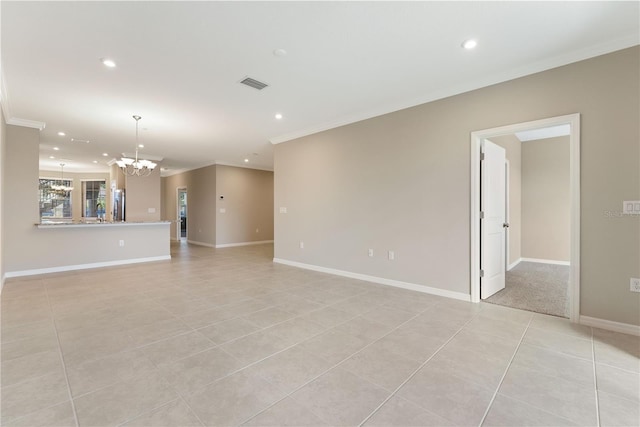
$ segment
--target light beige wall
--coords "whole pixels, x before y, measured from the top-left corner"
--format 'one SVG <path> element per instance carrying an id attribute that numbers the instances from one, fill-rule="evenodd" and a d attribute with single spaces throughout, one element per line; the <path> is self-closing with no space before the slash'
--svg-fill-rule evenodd
<path id="1" fill-rule="evenodd" d="M 215 193 L 216 183 L 216 170 L 214 165 L 190 171 L 192 184 L 187 190 L 187 229 L 189 241 L 204 243 L 208 245 L 215 245 L 216 238 L 215 215 L 216 197 Z"/>
<path id="2" fill-rule="evenodd" d="M 629 293 L 629 277 L 640 277 L 640 218 L 606 214 L 620 211 L 623 200 L 640 198 L 640 130 L 638 125 L 640 84 L 640 47 L 634 47 L 566 66 L 356 123 L 277 145 L 275 149 L 275 211 L 286 206 L 289 213 L 275 215 L 275 257 L 294 261 L 430 286 L 466 294 L 470 294 L 470 233 L 469 229 L 470 183 L 470 135 L 472 131 L 573 113 L 581 113 L 581 313 L 586 316 L 639 325 L 640 295 Z M 396 261 L 389 261 L 384 254 L 389 250 L 396 250 Z M 375 249 L 375 258 L 367 257 L 367 248 Z M 300 240 L 305 241 L 305 249 L 298 248 Z"/>
<path id="3" fill-rule="evenodd" d="M 491 138 L 491 141 L 504 148 L 506 152 L 506 158 L 509 162 L 509 220 L 508 239 L 509 245 L 508 264 L 512 264 L 518 261 L 522 257 L 521 250 L 522 218 L 521 207 L 521 142 L 514 134 Z"/>
<path id="4" fill-rule="evenodd" d="M 6 158 L 2 176 L 13 184 L 2 189 L 6 200 L 11 200 L 11 209 L 3 219 L 4 266 L 5 274 L 46 268 L 93 263 L 102 263 L 152 257 L 168 256 L 170 252 L 167 236 L 168 229 L 166 225 L 118 227 L 97 225 L 84 228 L 40 229 L 33 225 L 39 222 L 38 198 L 39 155 L 39 133 L 37 129 L 8 125 L 6 137 Z M 117 245 L 120 239 L 126 240 L 124 248 Z"/>
<path id="5" fill-rule="evenodd" d="M 216 169 L 214 165 L 162 178 L 165 182 L 163 196 L 164 215 L 163 219 L 177 221 L 177 188 L 187 188 L 187 240 L 214 247 L 216 243 L 216 233 L 215 212 L 216 204 L 215 200 L 216 178 Z M 175 221 L 171 227 L 171 239 L 177 238 Z"/>
<path id="6" fill-rule="evenodd" d="M 210 246 L 268 240 L 273 240 L 273 172 L 218 165 L 213 165 L 163 178 L 162 219 L 177 221 L 177 188 L 187 188 L 187 240 Z M 176 223 L 172 223 L 171 230 L 172 239 L 177 238 Z M 223 207 L 226 211 L 223 215 L 218 211 Z M 219 200 L 219 195 L 225 195 L 224 201 Z"/>
<path id="7" fill-rule="evenodd" d="M 522 143 L 522 257 L 559 261 L 570 261 L 570 175 L 569 166 L 570 156 L 568 136 L 526 142 Z"/>
<path id="8" fill-rule="evenodd" d="M 111 211 L 111 201 L 109 195 L 109 187 L 110 173 L 69 173 L 64 171 L 64 180 L 72 180 L 73 191 L 71 193 L 72 199 L 72 221 L 77 222 L 81 221 L 84 219 L 82 215 L 83 211 L 82 186 L 82 182 L 88 180 L 104 180 L 107 188 L 107 200 L 106 211 L 107 213 Z M 60 179 L 61 175 L 61 171 L 57 171 L 39 170 L 39 178 L 45 178 Z"/>
<path id="9" fill-rule="evenodd" d="M 156 167 L 149 176 L 140 177 L 138 176 L 129 176 L 125 177 L 125 209 L 126 221 L 159 221 L 161 218 L 161 186 L 160 167 Z"/>
<path id="10" fill-rule="evenodd" d="M 31 241 L 33 245 L 28 248 L 28 256 L 24 256 L 11 266 L 9 274 L 42 269 L 77 266 L 85 264 L 114 263 L 134 260 L 167 258 L 171 255 L 168 235 L 169 229 L 168 224 L 125 225 L 97 224 L 89 226 L 73 228 L 60 228 L 52 227 L 35 229 Z M 124 241 L 124 247 L 119 246 L 120 239 Z"/>
<path id="11" fill-rule="evenodd" d="M 216 221 L 216 244 L 219 245 L 269 240 L 273 240 L 273 172 L 244 168 L 216 165 L 216 190 L 217 198 Z M 224 214 L 219 209 L 225 209 Z M 224 199 L 219 199 L 222 194 Z"/>
<path id="12" fill-rule="evenodd" d="M 4 231 L 5 227 L 4 220 L 5 217 L 4 212 L 4 199 L 5 175 L 6 171 L 5 166 L 6 148 L 6 124 L 2 109 L 0 107 L 0 289 L 4 285 L 5 271 L 5 267 L 4 258 L 5 254 L 4 249 L 5 244 L 4 241 Z"/>
<path id="13" fill-rule="evenodd" d="M 4 229 L 3 238 L 5 245 L 5 274 L 12 271 L 34 268 L 37 263 L 34 252 L 43 250 L 39 247 L 38 231 L 34 225 L 39 222 L 38 195 L 39 147 L 39 131 L 35 129 L 11 125 L 7 125 L 6 155 L 4 171 L 4 177 L 13 184 L 5 187 L 4 192 L 5 201 L 11 201 L 11 208 L 5 207 Z M 56 252 L 58 248 L 53 246 L 46 248 L 52 252 Z"/>

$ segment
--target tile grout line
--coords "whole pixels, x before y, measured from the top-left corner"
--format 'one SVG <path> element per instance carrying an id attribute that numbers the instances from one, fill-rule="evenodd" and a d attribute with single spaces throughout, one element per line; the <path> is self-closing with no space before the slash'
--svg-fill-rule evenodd
<path id="1" fill-rule="evenodd" d="M 181 400 L 181 396 L 178 395 L 177 397 L 171 400 L 154 407 L 148 411 L 143 412 L 137 414 L 132 417 L 128 418 L 123 421 L 117 423 L 115 426 L 120 427 L 127 423 L 136 419 L 143 415 L 150 413 L 165 406 L 170 404 L 179 400 Z"/>
<path id="2" fill-rule="evenodd" d="M 591 340 L 592 360 L 594 384 L 595 402 L 596 416 L 597 426 L 600 427 L 601 425 L 598 389 L 597 374 L 597 370 L 595 352 L 595 346 L 593 328 L 591 328 Z"/>
<path id="3" fill-rule="evenodd" d="M 163 403 L 147 411 L 139 413 L 117 424 L 117 427 L 121 427 L 128 423 L 137 419 L 144 415 L 152 413 L 152 412 L 169 405 L 177 401 L 181 401 L 188 407 L 191 412 L 201 424 L 203 426 L 207 425 L 201 420 L 197 414 L 186 401 L 179 391 L 175 390 L 177 397 L 169 401 Z"/>
<path id="4" fill-rule="evenodd" d="M 358 425 L 358 427 L 362 427 L 376 412 L 393 397 L 394 397 L 401 388 L 405 385 L 437 354 L 450 342 L 473 320 L 479 315 L 482 309 L 477 313 L 476 313 L 460 327 L 457 331 L 430 356 L 413 371 L 399 386 L 395 388 L 387 398 L 382 402 L 362 421 Z M 438 414 L 434 414 L 444 419 L 450 421 L 446 418 Z M 424 409 L 420 405 L 419 408 Z"/>
<path id="5" fill-rule="evenodd" d="M 245 424 L 267 410 L 289 397 L 290 397 L 296 392 L 333 369 L 340 366 L 344 361 L 358 354 L 364 350 L 387 336 L 433 307 L 439 303 L 436 303 L 429 306 L 423 310 L 415 314 L 410 318 L 400 324 L 382 336 L 341 360 L 335 364 L 293 390 L 267 407 L 243 421 L 240 425 Z M 326 330 L 301 341 L 302 342 L 312 339 L 330 330 L 347 323 L 359 316 L 349 319 Z M 300 343 L 297 343 L 279 352 L 264 358 L 259 361 L 255 362 L 247 367 L 251 366 L 298 345 Z M 325 421 L 322 417 L 316 414 L 310 409 L 305 406 L 308 410 L 322 420 Z M 384 388 L 365 380 L 375 386 L 385 390 Z M 274 386 L 270 382 L 261 376 L 261 378 L 271 385 Z M 359 378 L 361 377 L 353 373 Z"/>
<path id="6" fill-rule="evenodd" d="M 526 327 L 522 334 L 514 351 L 504 371 L 489 403 L 487 407 L 483 416 L 478 425 L 482 426 L 496 398 L 506 376 L 519 349 L 528 330 L 533 319 L 533 317 L 531 317 L 528 322 Z"/>
<path id="7" fill-rule="evenodd" d="M 176 360 L 170 363 L 174 363 L 210 350 L 214 348 L 218 348 L 225 353 L 234 359 L 239 360 L 234 356 L 220 347 L 224 344 L 235 341 L 258 332 L 266 330 L 277 325 L 305 315 L 311 312 L 321 310 L 330 306 L 327 305 L 311 311 L 297 315 L 294 318 L 285 320 L 234 339 L 221 344 L 217 344 L 205 336 L 205 338 L 213 344 L 214 346 Z M 200 387 L 193 393 L 195 393 L 216 382 L 232 375 L 289 349 L 308 339 L 313 338 L 354 319 L 360 316 L 356 316 L 341 323 L 326 329 L 310 337 L 299 342 L 294 343 L 286 348 L 245 366 Z M 194 329 L 190 325 L 185 324 L 190 330 L 136 347 L 130 349 L 126 349 L 116 353 L 84 362 L 86 363 L 123 353 L 130 351 L 136 351 L 165 340 L 189 334 L 213 325 L 224 322 L 228 320 L 243 319 L 242 315 L 233 318 L 224 320 L 213 324 Z M 188 403 L 181 392 L 173 387 L 173 385 L 169 384 L 172 389 L 176 392 L 189 408 L 196 416 L 201 423 L 202 421 Z M 75 397 L 78 398 L 112 386 L 122 380 L 119 380 Z M 156 409 L 155 409 L 138 414 L 133 418 L 124 421 L 125 423 L 133 419 Z M 157 369 L 160 369 L 157 364 L 153 363 Z M 159 372 L 160 376 L 164 378 L 161 372 Z M 160 407 L 165 405 L 169 402 L 159 406 Z"/>
<path id="8" fill-rule="evenodd" d="M 56 338 L 58 345 L 58 349 L 64 375 L 65 381 L 67 386 L 67 390 L 73 414 L 76 427 L 79 427 L 79 423 L 76 409 L 68 377 L 67 370 L 58 332 L 57 327 L 54 316 L 53 309 L 51 305 L 48 288 L 48 287 L 45 283 L 45 291 L 49 305 L 49 308 Z"/>
<path id="9" fill-rule="evenodd" d="M 273 324 L 266 327 L 262 327 L 246 319 L 245 316 L 264 310 L 262 309 L 240 316 L 234 317 L 196 328 L 191 326 L 186 323 L 182 322 L 185 326 L 192 329 L 187 331 L 173 335 L 154 341 L 135 347 L 119 351 L 110 355 L 89 360 L 82 363 L 98 360 L 118 354 L 130 351 L 140 350 L 163 341 L 196 332 L 200 333 L 209 341 L 214 345 L 214 346 L 175 360 L 170 363 L 174 363 L 210 350 L 213 348 L 218 348 L 231 356 L 233 356 L 222 348 L 222 346 L 239 340 L 259 332 L 266 331 L 273 327 L 307 315 L 307 314 L 325 309 L 332 305 L 326 305 L 297 315 L 293 317 Z M 259 328 L 258 330 L 252 332 L 232 339 L 220 344 L 214 342 L 200 331 L 201 330 L 218 324 L 237 319 L 245 320 Z M 350 321 L 368 312 L 365 312 L 336 325 L 330 327 L 310 337 L 285 348 L 285 349 L 273 354 L 274 355 L 286 350 L 302 342 L 315 337 L 345 323 Z M 271 355 L 256 362 L 252 362 L 252 364 L 257 363 L 273 355 Z M 157 369 L 159 367 L 154 363 Z M 352 298 L 348 296 L 346 299 Z M 271 308 L 279 306 L 272 306 Z"/>
<path id="10" fill-rule="evenodd" d="M 228 374 L 202 386 L 192 393 L 190 394 L 194 394 L 202 390 L 212 384 L 257 364 L 282 353 L 302 343 L 317 337 L 337 327 L 347 323 L 360 316 L 355 316 L 333 326 L 323 330 L 302 340 L 288 346 L 276 352 L 266 356 L 260 359 L 250 363 Z M 227 354 L 234 359 L 240 361 L 237 357 L 232 354 L 228 352 L 220 346 L 217 347 L 222 351 Z M 263 331 L 270 328 L 270 327 L 252 333 L 236 339 L 228 341 L 227 343 L 235 341 L 247 336 L 249 336 L 255 333 Z M 349 356 L 350 357 L 354 355 L 370 345 L 374 343 L 373 342 L 362 349 L 355 353 Z M 422 313 L 418 313 L 408 320 L 407 321 L 411 320 L 417 316 Z M 317 376 L 320 376 L 328 371 L 328 370 Z M 389 334 L 385 334 L 385 335 L 374 342 L 378 340 Z M 388 333 L 392 333 L 395 329 L 394 329 Z M 405 322 L 397 327 L 402 326 Z M 288 322 L 286 321 L 280 323 Z M 341 360 L 339 363 L 343 362 Z M 315 380 L 317 377 L 314 377 Z M 199 352 L 198 354 L 203 352 Z"/>

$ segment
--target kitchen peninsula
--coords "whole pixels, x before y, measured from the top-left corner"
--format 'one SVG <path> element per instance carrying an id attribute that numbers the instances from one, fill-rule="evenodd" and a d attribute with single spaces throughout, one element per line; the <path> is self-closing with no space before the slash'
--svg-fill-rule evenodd
<path id="1" fill-rule="evenodd" d="M 37 268 L 27 268 L 7 273 L 7 277 L 11 277 L 101 267 L 156 261 L 170 260 L 170 221 L 142 221 L 138 222 L 91 222 L 79 223 L 59 222 L 39 223 L 35 224 L 38 239 L 40 244 L 36 247 L 25 248 L 30 254 L 30 259 L 38 259 Z"/>

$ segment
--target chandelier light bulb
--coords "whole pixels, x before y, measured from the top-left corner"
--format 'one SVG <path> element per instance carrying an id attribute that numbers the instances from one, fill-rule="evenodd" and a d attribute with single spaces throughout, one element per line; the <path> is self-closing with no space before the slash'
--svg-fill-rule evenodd
<path id="1" fill-rule="evenodd" d="M 122 157 L 121 159 L 116 161 L 116 163 L 124 174 L 128 176 L 149 176 L 157 165 L 157 164 L 149 160 L 139 159 L 139 149 L 145 146 L 139 143 L 139 121 L 142 117 L 138 115 L 134 115 L 132 116 L 136 123 L 136 135 L 135 158 Z"/>

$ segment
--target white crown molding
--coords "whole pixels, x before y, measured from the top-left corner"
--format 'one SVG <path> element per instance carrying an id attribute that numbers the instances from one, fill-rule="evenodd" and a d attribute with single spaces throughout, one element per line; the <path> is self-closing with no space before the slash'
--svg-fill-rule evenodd
<path id="1" fill-rule="evenodd" d="M 350 124 L 431 102 L 474 90 L 556 68 L 634 46 L 639 45 L 638 34 L 634 33 L 618 39 L 542 60 L 522 67 L 497 73 L 490 76 L 445 89 L 436 91 L 407 102 L 392 104 L 388 104 L 383 107 L 370 110 L 349 117 L 327 122 L 282 135 L 269 138 L 269 142 L 274 145 Z"/>
<path id="2" fill-rule="evenodd" d="M 5 121 L 9 125 L 19 126 L 38 129 L 40 131 L 44 130 L 46 126 L 45 122 L 30 120 L 13 117 Z"/>
<path id="3" fill-rule="evenodd" d="M 248 169 L 261 170 L 266 171 L 273 172 L 273 168 L 269 168 L 254 166 L 243 164 L 238 164 L 227 162 L 215 162 L 214 165 L 218 165 L 225 166 L 243 168 Z"/>
<path id="4" fill-rule="evenodd" d="M 31 120 L 14 117 L 12 111 L 4 75 L 0 65 L 0 108 L 1 108 L 5 118 L 6 124 L 10 125 L 19 126 L 38 129 L 40 131 L 44 130 L 46 126 L 45 122 Z"/>
<path id="5" fill-rule="evenodd" d="M 156 162 L 160 162 L 160 161 L 164 160 L 164 157 L 149 155 L 138 153 L 138 158 Z M 122 155 L 124 157 L 135 159 L 136 155 L 135 153 L 129 153 L 123 152 Z"/>

